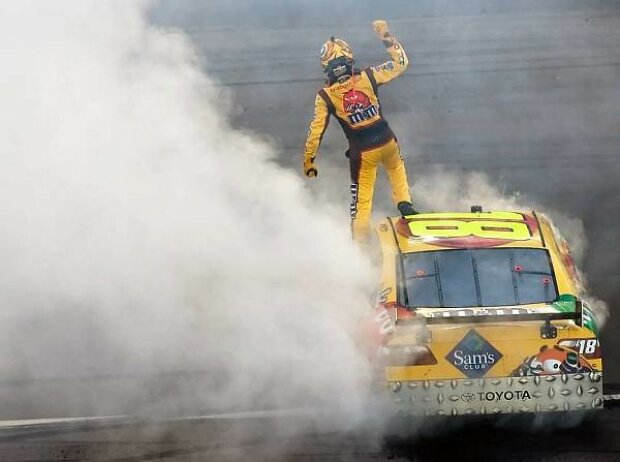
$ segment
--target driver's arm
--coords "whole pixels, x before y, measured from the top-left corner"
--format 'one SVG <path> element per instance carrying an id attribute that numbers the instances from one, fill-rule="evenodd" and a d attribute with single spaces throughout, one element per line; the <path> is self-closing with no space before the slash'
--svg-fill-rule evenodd
<path id="1" fill-rule="evenodd" d="M 323 135 L 329 123 L 329 111 L 326 103 L 322 97 L 317 93 L 315 100 L 314 114 L 311 122 L 306 142 L 304 156 L 304 165 L 314 164 Z"/>
<path id="2" fill-rule="evenodd" d="M 377 85 L 380 85 L 389 82 L 401 74 L 408 67 L 409 61 L 405 51 L 402 46 L 391 33 L 389 29 L 386 21 L 381 20 L 373 21 L 373 26 L 377 34 L 384 44 L 391 59 L 383 64 L 376 66 L 370 68 L 376 81 Z"/>

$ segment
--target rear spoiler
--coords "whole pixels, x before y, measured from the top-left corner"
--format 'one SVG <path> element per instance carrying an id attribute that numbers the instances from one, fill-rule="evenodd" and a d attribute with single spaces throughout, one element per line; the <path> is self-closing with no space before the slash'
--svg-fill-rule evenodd
<path id="1" fill-rule="evenodd" d="M 544 313 L 540 312 L 513 314 L 489 314 L 458 316 L 441 316 L 433 317 L 420 315 L 409 318 L 403 318 L 397 319 L 397 323 L 422 322 L 435 325 L 437 324 L 490 323 L 494 323 L 524 321 L 546 321 L 548 322 L 556 320 L 573 320 L 578 326 L 582 326 L 582 302 L 578 298 L 575 302 L 575 311 L 562 312 L 562 311 Z M 414 309 L 411 313 L 415 313 Z"/>
<path id="2" fill-rule="evenodd" d="M 565 320 L 573 320 L 579 325 L 581 325 L 581 310 L 573 312 L 541 313 L 529 313 L 514 315 L 509 314 L 505 315 L 499 315 L 495 314 L 487 315 L 455 316 L 443 317 L 418 317 L 413 319 L 419 320 L 423 319 L 426 324 L 451 324 L 474 323 L 490 323 L 522 321 L 542 321 Z"/>

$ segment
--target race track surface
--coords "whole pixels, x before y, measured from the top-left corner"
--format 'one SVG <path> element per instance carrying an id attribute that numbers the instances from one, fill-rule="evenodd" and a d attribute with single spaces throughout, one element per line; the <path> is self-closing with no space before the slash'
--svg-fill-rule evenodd
<path id="1" fill-rule="evenodd" d="M 476 460 L 512 462 L 538 461 L 543 462 L 560 461 L 565 462 L 620 461 L 620 410 L 607 410 L 574 428 L 554 428 L 549 423 L 536 431 L 533 421 L 439 423 L 425 430 L 412 424 L 398 436 L 380 436 L 378 428 L 345 432 L 332 429 L 326 421 L 325 428 L 300 416 L 214 418 L 161 422 L 58 424 L 0 430 L 0 460 L 19 462 L 104 460 L 117 462 L 152 461 L 238 461 L 242 460 L 265 461 L 397 461 L 426 462 L 458 459 L 463 461 Z M 406 426 L 400 422 L 401 430 Z"/>

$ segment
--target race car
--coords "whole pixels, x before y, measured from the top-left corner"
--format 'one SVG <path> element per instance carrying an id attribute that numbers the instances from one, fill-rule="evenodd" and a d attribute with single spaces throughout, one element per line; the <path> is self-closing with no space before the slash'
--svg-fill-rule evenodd
<path id="1" fill-rule="evenodd" d="M 485 212 L 477 205 L 470 212 L 427 213 L 381 220 L 377 229 L 382 255 L 381 284 L 373 309 L 361 325 L 362 343 L 384 395 L 399 413 L 427 416 L 555 412 L 603 409 L 602 360 L 596 316 L 584 300 L 585 289 L 566 242 L 547 217 L 535 212 L 503 211 Z"/>

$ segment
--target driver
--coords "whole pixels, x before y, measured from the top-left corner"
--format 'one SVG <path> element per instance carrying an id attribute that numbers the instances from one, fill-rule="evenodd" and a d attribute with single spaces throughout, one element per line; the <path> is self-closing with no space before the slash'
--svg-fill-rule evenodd
<path id="1" fill-rule="evenodd" d="M 331 115 L 339 122 L 349 142 L 349 148 L 346 152 L 350 165 L 352 203 L 350 210 L 353 239 L 363 243 L 369 238 L 371 210 L 377 167 L 380 163 L 386 170 L 393 194 L 393 199 L 400 213 L 404 216 L 418 214 L 412 205 L 404 162 L 395 136 L 383 116 L 377 93 L 379 86 L 389 82 L 401 74 L 408 67 L 408 59 L 401 45 L 390 32 L 386 20 L 373 21 L 373 27 L 387 49 L 391 59 L 381 65 L 360 70 L 353 68 L 354 60 L 352 50 L 344 40 L 332 37 L 321 47 L 321 64 L 327 76 L 326 85 L 316 94 L 314 114 L 306 142 L 303 165 L 305 175 L 312 179 L 318 175 L 316 160 L 320 143 Z"/>

